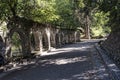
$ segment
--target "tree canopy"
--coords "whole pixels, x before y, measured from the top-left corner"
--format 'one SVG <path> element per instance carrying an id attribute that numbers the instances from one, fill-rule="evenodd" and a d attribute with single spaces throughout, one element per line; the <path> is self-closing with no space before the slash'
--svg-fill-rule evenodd
<path id="1" fill-rule="evenodd" d="M 120 1 L 118 0 L 0 0 L 0 21 L 4 21 L 8 22 L 10 18 L 18 16 L 18 17 L 25 18 L 29 20 L 32 20 L 39 23 L 49 23 L 56 26 L 57 27 L 61 28 L 74 29 L 80 28 L 84 30 L 85 33 L 88 32 L 92 33 L 91 37 L 92 36 L 99 35 L 110 32 L 109 27 L 113 29 L 112 30 L 120 28 L 117 26 L 120 26 L 119 22 L 120 20 Z M 91 29 L 88 31 L 87 30 L 87 29 Z"/>
<path id="2" fill-rule="evenodd" d="M 120 29 L 120 23 L 119 25 L 120 21 L 120 0 L 102 0 L 99 2 L 100 6 L 99 9 L 102 11 L 106 12 L 104 13 L 109 13 L 109 22 L 108 23 L 110 28 L 111 26 L 113 32 L 114 31 L 115 31 Z"/>

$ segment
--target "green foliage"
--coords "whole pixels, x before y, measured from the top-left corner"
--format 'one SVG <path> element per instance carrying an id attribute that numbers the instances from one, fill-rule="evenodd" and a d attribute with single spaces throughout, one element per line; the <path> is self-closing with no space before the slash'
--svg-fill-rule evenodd
<path id="1" fill-rule="evenodd" d="M 61 0 L 56 0 L 56 6 L 55 7 L 57 11 L 58 12 L 56 13 L 60 15 L 60 19 L 55 23 L 58 25 L 64 27 L 68 27 L 72 26 L 71 23 L 73 20 L 73 13 L 72 6 L 74 5 L 70 4 L 70 1 L 68 0 L 63 0 L 59 1 Z"/>
<path id="2" fill-rule="evenodd" d="M 3 0 L 0 0 L 0 20 L 4 21 L 8 20 L 8 18 L 11 14 L 9 7 L 7 6 L 7 2 Z"/>
<path id="3" fill-rule="evenodd" d="M 110 29 L 107 25 L 107 23 L 109 20 L 109 18 L 107 17 L 109 14 L 110 13 L 106 13 L 98 11 L 99 12 L 94 12 L 96 13 L 92 14 L 93 17 L 91 29 L 92 35 L 92 37 L 99 37 L 99 36 L 103 37 L 110 33 Z"/>
<path id="4" fill-rule="evenodd" d="M 1 14 L 0 15 L 0 19 L 3 19 L 4 20 L 14 16 L 24 17 L 28 19 L 31 19 L 35 21 L 43 23 L 48 22 L 50 22 L 58 19 L 59 17 L 60 16 L 55 13 L 56 11 L 54 7 L 55 3 L 55 1 L 53 0 L 46 0 L 48 1 L 44 0 L 11 0 L 13 1 L 9 0 L 7 0 L 3 1 L 5 0 L 0 0 L 0 10 Z"/>
<path id="5" fill-rule="evenodd" d="M 12 37 L 12 45 L 16 48 L 21 46 L 21 40 L 19 34 L 15 32 Z"/>
<path id="6" fill-rule="evenodd" d="M 18 33 L 16 31 L 12 36 L 12 45 L 11 49 L 12 55 L 11 56 L 16 59 L 17 58 L 21 56 L 22 54 L 21 55 L 22 50 L 22 46 L 20 37 Z"/>
<path id="7" fill-rule="evenodd" d="M 56 7 L 55 7 L 57 11 L 57 15 L 58 13 L 60 16 L 60 17 L 57 21 L 56 23 L 57 25 L 63 27 L 61 28 L 75 29 L 78 27 L 81 27 L 82 23 L 81 25 L 80 18 L 81 20 L 80 16 L 81 18 L 80 13 L 80 9 L 84 7 L 84 5 L 83 0 L 76 0 L 78 1 L 74 0 L 56 0 Z"/>
<path id="8" fill-rule="evenodd" d="M 56 14 L 56 9 L 54 8 L 55 4 L 55 1 L 53 0 L 46 0 L 48 1 L 44 0 L 37 0 L 36 6 L 35 9 L 32 10 L 32 19 L 35 21 L 44 23 L 48 22 L 57 21 L 55 20 L 59 19 L 59 15 Z"/>
<path id="9" fill-rule="evenodd" d="M 0 0 L 0 20 L 6 21 L 7 22 L 12 17 L 18 16 L 21 17 L 35 21 L 39 22 L 40 23 L 50 23 L 61 28 L 76 29 L 79 27 L 83 29 L 84 29 L 88 26 L 91 26 L 92 34 L 93 36 L 97 35 L 98 37 L 98 34 L 101 35 L 101 33 L 106 33 L 107 31 L 109 32 L 108 28 L 106 26 L 106 22 L 107 24 L 109 19 L 110 26 L 114 26 L 118 25 L 119 27 L 120 15 L 120 6 L 118 0 L 112 1 L 114 0 Z M 101 32 L 97 32 L 94 30 L 97 30 Z M 108 14 L 110 19 L 107 18 Z M 103 12 L 99 11 L 102 10 Z M 99 10 L 98 8 L 99 6 Z M 88 17 L 88 21 L 87 19 Z M 113 25 L 112 23 L 113 21 Z"/>
<path id="10" fill-rule="evenodd" d="M 103 11 L 107 13 L 108 11 L 110 15 L 109 14 L 109 18 L 110 18 L 108 23 L 109 25 L 112 29 L 112 31 L 115 31 L 120 29 L 120 23 L 119 25 L 120 21 L 120 0 L 100 0 L 102 1 L 98 3 L 100 3 L 100 7 L 99 7 L 101 11 Z"/>

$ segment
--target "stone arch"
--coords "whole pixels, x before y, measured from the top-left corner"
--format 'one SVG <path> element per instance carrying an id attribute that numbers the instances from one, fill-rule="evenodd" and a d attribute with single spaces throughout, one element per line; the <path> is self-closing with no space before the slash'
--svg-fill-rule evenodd
<path id="1" fill-rule="evenodd" d="M 75 43 L 75 37 L 74 33 L 75 35 L 75 30 L 72 35 L 72 40 L 71 38 L 73 44 L 74 41 Z"/>
<path id="2" fill-rule="evenodd" d="M 36 47 L 35 43 L 35 39 L 33 31 L 30 35 L 30 40 L 31 46 L 31 50 L 34 51 Z"/>
<path id="3" fill-rule="evenodd" d="M 65 43 L 66 45 L 69 41 L 69 38 L 66 30 L 64 32 Z"/>
<path id="4" fill-rule="evenodd" d="M 40 49 L 40 44 L 39 46 L 40 41 L 39 37 L 40 35 L 38 29 L 37 31 L 33 31 L 31 35 L 31 42 L 32 40 L 31 44 L 34 49 L 32 50 L 39 51 Z"/>
<path id="5" fill-rule="evenodd" d="M 51 36 L 50 37 L 51 47 L 54 47 L 55 49 L 56 45 L 55 36 L 56 35 L 51 29 L 50 34 Z"/>
<path id="6" fill-rule="evenodd" d="M 80 42 L 80 35 L 81 31 L 79 30 L 77 30 L 76 33 L 76 41 L 79 42 Z"/>
<path id="7" fill-rule="evenodd" d="M 62 35 L 62 31 L 60 30 L 58 30 L 55 36 L 56 47 L 61 47 L 62 46 L 63 36 Z"/>
<path id="8" fill-rule="evenodd" d="M 60 46 L 59 41 L 59 33 L 56 33 L 55 37 L 56 47 L 59 47 Z"/>
<path id="9" fill-rule="evenodd" d="M 72 43 L 72 40 L 73 32 L 70 30 L 71 31 L 67 30 L 68 34 L 67 32 L 68 38 L 68 43 Z"/>
<path id="10" fill-rule="evenodd" d="M 6 40 L 7 38 L 6 42 L 7 46 L 6 44 L 6 51 L 7 57 L 12 57 L 11 53 L 12 43 L 12 37 L 14 33 L 17 33 L 20 37 L 21 41 L 22 53 L 23 56 L 27 56 L 31 53 L 30 52 L 29 48 L 30 50 L 29 45 L 29 41 L 26 40 L 29 40 L 27 36 L 28 35 L 26 35 L 24 30 L 20 28 L 12 28 L 11 30 L 10 28 L 8 35 L 7 33 L 7 37 Z"/>
<path id="11" fill-rule="evenodd" d="M 43 31 L 42 36 L 42 45 L 44 50 L 48 50 L 48 37 L 45 31 L 44 33 Z"/>
<path id="12" fill-rule="evenodd" d="M 45 26 L 45 27 L 42 31 L 42 38 L 43 48 L 49 51 L 51 51 L 51 43 L 50 39 L 51 35 L 50 31 L 51 31 L 49 26 Z"/>
<path id="13" fill-rule="evenodd" d="M 64 46 L 65 42 L 65 36 L 63 32 L 61 32 L 61 42 Z"/>
<path id="14" fill-rule="evenodd" d="M 30 36 L 31 34 L 30 40 L 31 38 L 31 49 L 33 53 L 41 54 L 43 49 L 42 36 L 43 38 L 42 32 L 44 32 L 43 29 L 36 28 L 32 28 L 31 32 Z"/>
<path id="15" fill-rule="evenodd" d="M 51 33 L 50 28 L 44 25 L 39 25 L 39 27 L 33 28 L 32 32 L 35 42 L 35 44 L 36 48 L 37 46 L 36 51 L 40 51 L 39 52 L 39 53 L 43 53 L 41 52 L 44 51 L 48 50 L 49 51 L 51 47 L 51 41 L 50 43 L 51 39 L 50 41 L 51 35 Z M 37 53 L 38 53 L 38 52 L 37 52 Z"/>

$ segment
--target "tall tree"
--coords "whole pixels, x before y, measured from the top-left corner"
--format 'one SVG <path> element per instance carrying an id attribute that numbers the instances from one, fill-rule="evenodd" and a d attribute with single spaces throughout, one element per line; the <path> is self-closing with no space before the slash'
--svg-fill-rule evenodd
<path id="1" fill-rule="evenodd" d="M 55 13 L 56 11 L 54 8 L 55 1 L 53 0 L 47 0 L 49 1 L 43 0 L 0 0 L 0 9 L 1 7 L 0 12 L 1 12 L 0 16 L 0 19 L 7 20 L 8 20 L 12 17 L 17 17 L 15 16 L 22 17 L 23 17 L 27 19 L 32 19 L 30 20 L 36 21 L 42 23 L 50 22 L 55 20 L 59 18 L 59 16 Z"/>
<path id="2" fill-rule="evenodd" d="M 99 8 L 101 8 L 99 9 L 107 13 L 108 11 L 109 13 L 109 18 L 110 18 L 108 23 L 112 30 L 113 31 L 119 30 L 120 28 L 120 23 L 119 25 L 120 21 L 120 13 L 119 15 L 120 11 L 120 0 L 102 0 L 99 2 L 100 6 Z"/>

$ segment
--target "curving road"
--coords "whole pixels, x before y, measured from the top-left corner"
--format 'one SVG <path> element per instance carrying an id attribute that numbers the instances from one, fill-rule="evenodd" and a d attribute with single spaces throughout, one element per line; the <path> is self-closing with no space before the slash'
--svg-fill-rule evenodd
<path id="1" fill-rule="evenodd" d="M 82 42 L 78 43 L 65 45 L 64 47 L 54 50 L 48 53 L 44 53 L 41 57 L 42 58 L 39 58 L 35 64 L 26 66 L 20 69 L 15 71 L 8 75 L 7 75 L 1 79 L 0 80 L 110 80 L 109 76 L 105 68 L 104 67 L 103 63 L 96 50 L 93 45 L 96 43 L 91 41 L 85 41 L 87 42 Z"/>

